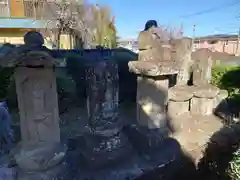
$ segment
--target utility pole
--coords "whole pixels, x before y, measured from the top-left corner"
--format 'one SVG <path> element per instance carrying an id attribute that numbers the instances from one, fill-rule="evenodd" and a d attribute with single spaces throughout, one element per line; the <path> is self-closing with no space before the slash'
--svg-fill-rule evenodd
<path id="1" fill-rule="evenodd" d="M 182 38 L 184 34 L 184 32 L 183 23 L 181 23 L 180 36 Z"/>
<path id="2" fill-rule="evenodd" d="M 6 1 L 7 5 L 8 13 L 8 17 L 11 17 L 10 2 L 10 0 L 8 0 Z"/>
<path id="3" fill-rule="evenodd" d="M 240 29 L 239 27 L 238 34 L 236 48 L 236 50 L 235 55 L 238 56 L 240 54 L 238 52 L 240 39 Z"/>
<path id="4" fill-rule="evenodd" d="M 195 36 L 196 26 L 194 23 L 193 28 L 192 41 L 192 51 L 196 50 L 195 49 L 194 44 L 195 40 Z"/>

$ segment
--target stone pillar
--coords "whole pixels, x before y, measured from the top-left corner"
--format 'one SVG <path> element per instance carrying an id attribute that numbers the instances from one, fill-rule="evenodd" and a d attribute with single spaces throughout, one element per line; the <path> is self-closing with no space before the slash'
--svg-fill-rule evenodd
<path id="1" fill-rule="evenodd" d="M 118 66 L 116 62 L 108 60 L 104 60 L 95 63 L 88 66 L 86 71 L 87 93 L 88 124 L 88 131 L 85 135 L 86 142 L 86 146 L 83 155 L 87 161 L 87 165 L 91 168 L 96 168 L 101 167 L 108 164 L 113 161 L 117 160 L 124 157 L 129 151 L 131 147 L 126 136 L 121 132 L 122 130 L 123 123 L 119 117 L 118 106 Z"/>
<path id="2" fill-rule="evenodd" d="M 173 50 L 172 55 L 172 60 L 176 61 L 179 66 L 179 72 L 177 76 L 176 84 L 179 85 L 187 85 L 187 84 L 190 79 L 190 69 L 192 65 L 192 60 L 191 56 L 192 50 L 192 39 L 190 38 L 184 38 L 180 39 L 174 40 L 171 42 Z"/>
<path id="3" fill-rule="evenodd" d="M 212 78 L 211 69 L 212 71 L 212 59 L 210 55 L 210 53 L 208 49 L 201 49 L 193 53 L 194 60 L 193 69 L 193 84 L 196 85 L 200 85 L 210 83 Z"/>
<path id="4" fill-rule="evenodd" d="M 15 72 L 15 78 L 20 115 L 21 135 L 22 142 L 13 150 L 15 159 L 19 167 L 18 174 L 18 180 L 33 179 L 40 180 L 43 176 L 46 178 L 56 178 L 62 169 L 62 166 L 57 166 L 62 160 L 65 155 L 67 149 L 66 146 L 60 143 L 60 135 L 59 122 L 58 105 L 55 74 L 54 73 L 53 68 L 40 68 L 18 67 Z M 39 171 L 43 171 L 40 174 Z"/>

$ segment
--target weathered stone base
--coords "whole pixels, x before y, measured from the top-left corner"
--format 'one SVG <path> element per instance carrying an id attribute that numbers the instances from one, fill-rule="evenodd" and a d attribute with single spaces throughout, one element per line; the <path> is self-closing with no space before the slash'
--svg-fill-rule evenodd
<path id="1" fill-rule="evenodd" d="M 84 138 L 84 141 L 85 147 L 83 147 L 82 155 L 87 166 L 87 168 L 92 169 L 96 169 L 103 168 L 110 165 L 114 164 L 115 162 L 119 162 L 124 157 L 132 152 L 132 147 L 128 140 L 128 138 L 122 133 L 120 132 L 115 135 L 110 137 L 96 135 L 92 135 L 86 134 Z"/>
<path id="2" fill-rule="evenodd" d="M 95 180 L 126 180 L 124 179 L 132 180 L 147 173 L 174 161 L 177 159 L 182 152 L 178 142 L 175 140 L 170 138 L 166 138 L 162 139 L 161 133 L 164 134 L 163 132 L 157 133 L 157 131 L 144 135 L 146 131 L 142 130 L 140 133 L 135 130 L 135 126 L 130 126 L 124 127 L 122 133 L 126 135 L 129 140 L 128 143 L 132 146 L 131 153 L 125 150 L 125 146 L 121 148 L 117 161 L 115 161 L 107 166 L 103 166 L 103 168 L 96 169 L 92 169 L 86 166 L 86 157 L 83 156 L 83 147 L 87 145 L 82 142 L 87 140 L 85 135 L 83 136 L 73 137 L 72 139 L 68 139 L 68 144 L 69 150 L 66 156 L 69 169 L 68 172 L 70 174 L 66 180 L 84 180 L 88 179 Z M 154 143 L 154 136 L 155 140 L 159 140 L 159 143 Z M 95 161 L 88 161 L 88 163 L 92 163 L 93 166 Z M 132 141 L 131 137 L 135 138 L 136 142 Z M 103 154 L 105 159 L 107 154 Z M 146 148 L 142 151 L 141 147 Z M 169 133 L 165 132 L 165 136 Z M 110 151 L 109 154 L 112 155 Z M 87 154 L 90 156 L 92 154 Z"/>
<path id="3" fill-rule="evenodd" d="M 66 172 L 68 169 L 66 163 L 62 163 L 52 168 L 45 171 L 29 172 L 25 171 L 22 169 L 18 168 L 17 171 L 17 180 L 54 180 L 52 179 L 57 180 L 67 179 L 67 177 L 65 177 L 67 173 Z"/>
<path id="4" fill-rule="evenodd" d="M 19 143 L 17 147 L 13 149 L 11 153 L 19 167 L 29 172 L 42 171 L 52 168 L 61 163 L 65 156 L 67 149 L 66 145 L 56 142 L 57 143 L 51 142 L 40 142 L 36 143 Z"/>
<path id="5" fill-rule="evenodd" d="M 176 160 L 182 153 L 179 145 L 176 140 L 170 139 L 166 139 L 162 144 L 161 149 L 159 146 L 158 150 L 151 154 L 148 154 L 150 158 L 146 160 L 146 154 L 141 155 L 136 148 L 129 157 L 128 154 L 124 154 L 121 158 L 126 160 L 121 162 L 116 163 L 113 165 L 106 168 L 95 170 L 87 169 L 81 166 L 77 166 L 77 171 L 71 179 L 80 180 L 84 180 L 88 179 L 95 180 L 123 180 L 125 179 L 132 180 L 144 174 L 154 170 L 162 167 Z M 77 161 L 81 161 L 81 159 L 77 159 Z M 79 150 L 81 149 L 79 146 Z"/>
<path id="6" fill-rule="evenodd" d="M 143 154 L 151 154 L 161 149 L 165 139 L 169 134 L 170 132 L 168 128 L 167 127 L 160 129 L 154 129 L 150 130 L 146 128 L 142 127 L 132 126 L 126 126 L 125 128 L 124 126 L 124 131 L 129 139 L 135 150 L 137 150 L 138 153 Z"/>

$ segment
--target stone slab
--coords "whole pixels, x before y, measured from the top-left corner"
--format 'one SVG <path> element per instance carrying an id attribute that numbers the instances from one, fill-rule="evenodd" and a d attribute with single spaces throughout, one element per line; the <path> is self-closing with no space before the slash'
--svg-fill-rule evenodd
<path id="1" fill-rule="evenodd" d="M 178 73 L 178 69 L 177 64 L 174 63 L 176 62 L 168 61 L 131 61 L 128 64 L 130 73 L 131 72 L 135 72 L 133 73 L 147 76 L 159 76 L 176 74 Z"/>

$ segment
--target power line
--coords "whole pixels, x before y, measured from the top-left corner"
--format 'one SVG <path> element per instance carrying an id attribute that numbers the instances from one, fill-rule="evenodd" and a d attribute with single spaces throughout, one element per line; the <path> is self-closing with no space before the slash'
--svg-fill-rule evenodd
<path id="1" fill-rule="evenodd" d="M 224 8 L 226 8 L 237 4 L 240 3 L 240 1 L 238 0 L 234 0 L 234 1 L 229 2 L 231 3 L 225 3 L 220 6 L 214 7 L 204 10 L 191 14 L 186 15 L 179 17 L 182 18 L 189 18 L 194 16 L 198 16 L 203 14 L 210 13 L 215 11 L 220 10 Z"/>

